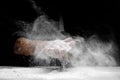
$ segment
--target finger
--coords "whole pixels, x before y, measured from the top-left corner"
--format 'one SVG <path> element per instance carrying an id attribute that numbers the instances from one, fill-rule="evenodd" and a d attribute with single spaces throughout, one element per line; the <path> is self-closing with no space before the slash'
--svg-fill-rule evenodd
<path id="1" fill-rule="evenodd" d="M 74 40 L 70 37 L 66 39 L 63 41 L 68 42 L 72 41 Z"/>
<path id="2" fill-rule="evenodd" d="M 56 58 L 60 58 L 59 50 L 56 49 L 54 50 Z"/>

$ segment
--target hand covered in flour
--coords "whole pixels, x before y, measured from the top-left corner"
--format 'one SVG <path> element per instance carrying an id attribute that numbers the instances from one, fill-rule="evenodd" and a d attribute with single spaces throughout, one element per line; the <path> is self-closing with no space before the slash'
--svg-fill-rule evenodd
<path id="1" fill-rule="evenodd" d="M 43 56 L 40 58 L 43 58 L 46 57 L 44 58 L 49 57 L 59 59 L 60 61 L 64 61 L 69 62 L 71 60 L 72 54 L 71 55 L 70 51 L 72 48 L 73 46 L 74 48 L 75 42 L 72 38 L 68 38 L 64 40 L 59 40 L 47 41 L 46 45 L 44 47 L 43 46 L 41 50 L 38 45 L 38 48 L 36 50 L 36 56 L 41 57 L 39 56 Z"/>

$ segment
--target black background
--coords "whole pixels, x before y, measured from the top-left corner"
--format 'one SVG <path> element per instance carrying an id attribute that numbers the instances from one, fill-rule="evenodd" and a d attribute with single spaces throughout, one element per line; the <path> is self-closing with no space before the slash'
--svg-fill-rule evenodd
<path id="1" fill-rule="evenodd" d="M 120 4 L 117 0 L 116 2 L 111 0 L 105 1 L 107 0 L 101 1 L 96 1 L 78 0 L 69 1 L 71 0 L 66 0 L 66 2 L 61 0 L 35 0 L 37 6 L 40 6 L 42 11 L 51 18 L 55 20 L 59 20 L 60 15 L 63 18 L 65 29 L 68 32 L 72 35 L 79 35 L 84 37 L 88 37 L 94 34 L 97 34 L 100 38 L 104 40 L 108 40 L 110 39 L 114 40 L 118 47 L 119 49 L 120 45 L 120 28 L 119 30 L 120 22 Z M 28 66 L 28 57 L 15 55 L 13 52 L 13 48 L 14 42 L 15 41 L 17 37 L 12 35 L 18 30 L 16 23 L 16 21 L 22 20 L 28 22 L 32 22 L 39 16 L 35 10 L 33 8 L 30 1 L 28 0 L 1 0 L 0 3 L 0 65 L 7 66 Z M 119 61 L 119 52 L 118 50 L 117 60 Z"/>

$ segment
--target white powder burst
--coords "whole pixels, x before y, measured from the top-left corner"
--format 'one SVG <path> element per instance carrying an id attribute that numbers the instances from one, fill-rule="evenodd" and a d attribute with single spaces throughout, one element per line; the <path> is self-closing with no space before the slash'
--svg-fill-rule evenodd
<path id="1" fill-rule="evenodd" d="M 39 45 L 41 44 L 37 44 L 36 47 L 34 54 L 35 54 L 34 56 L 35 60 L 39 61 L 39 59 L 45 59 L 47 62 L 48 63 L 50 62 L 50 58 L 55 58 L 66 64 L 67 63 L 69 63 L 74 66 L 116 66 L 117 64 L 113 56 L 112 56 L 115 52 L 116 54 L 115 48 L 116 48 L 113 41 L 109 42 L 103 42 L 97 39 L 92 37 L 92 38 L 86 40 L 82 37 L 78 36 L 73 38 L 72 36 L 68 35 L 63 35 L 59 27 L 61 27 L 56 23 L 59 23 L 52 20 L 48 20 L 45 16 L 39 16 L 41 17 L 37 18 L 31 27 L 32 27 L 31 30 L 26 30 L 26 34 L 25 34 L 27 38 L 37 40 L 46 41 L 46 43 L 44 47 L 40 48 Z M 28 27 L 30 27 L 29 25 Z"/>

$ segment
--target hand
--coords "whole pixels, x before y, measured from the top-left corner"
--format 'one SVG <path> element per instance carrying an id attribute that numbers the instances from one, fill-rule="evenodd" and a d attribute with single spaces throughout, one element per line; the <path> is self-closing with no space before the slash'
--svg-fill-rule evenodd
<path id="1" fill-rule="evenodd" d="M 44 46 L 41 50 L 40 52 L 42 56 L 43 53 L 45 55 L 43 56 L 48 56 L 49 57 L 58 59 L 62 61 L 62 60 L 65 61 L 69 62 L 71 60 L 72 56 L 73 55 L 69 53 L 71 52 L 69 52 L 75 44 L 75 42 L 72 38 L 68 38 L 64 40 L 60 40 L 48 41 L 46 45 L 44 45 Z M 38 50 L 37 52 L 39 52 Z M 38 49 L 39 51 L 39 48 Z"/>

